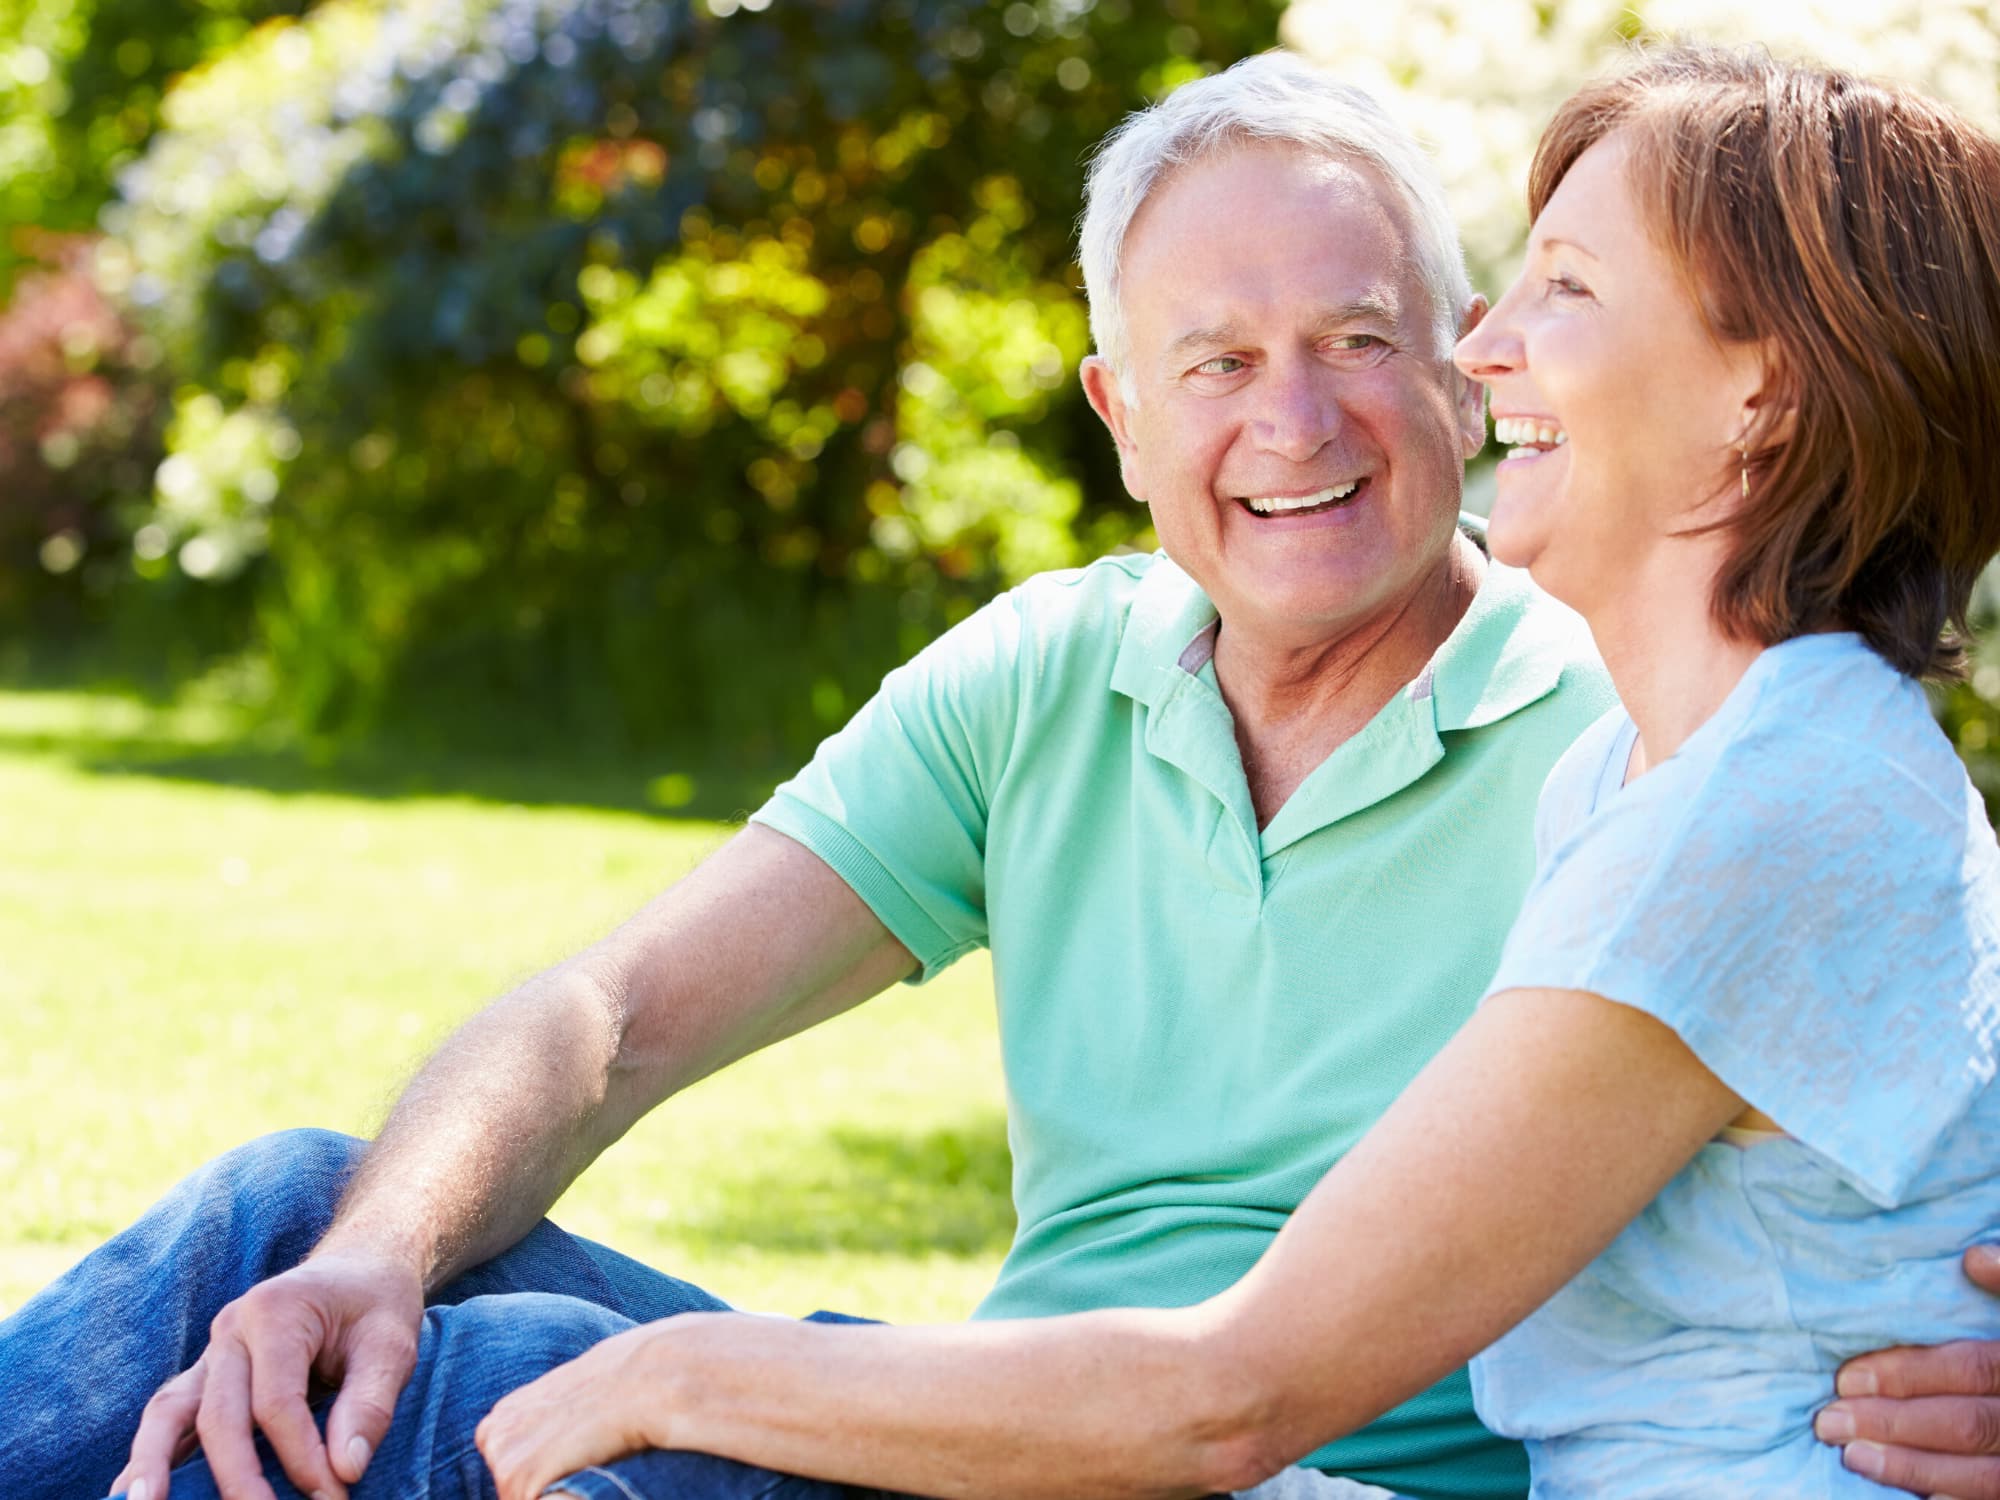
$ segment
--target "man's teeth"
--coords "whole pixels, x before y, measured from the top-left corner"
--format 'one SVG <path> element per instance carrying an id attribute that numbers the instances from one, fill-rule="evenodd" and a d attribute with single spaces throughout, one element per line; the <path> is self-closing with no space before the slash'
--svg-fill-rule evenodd
<path id="1" fill-rule="evenodd" d="M 1308 495 L 1292 497 L 1248 497 L 1244 503 L 1261 515 L 1301 509 L 1327 504 L 1351 496 L 1358 487 L 1359 480 L 1342 485 L 1329 487 Z"/>
<path id="2" fill-rule="evenodd" d="M 1533 418 L 1513 417 L 1495 418 L 1494 427 L 1495 437 L 1503 445 L 1519 448 L 1551 448 L 1566 445 L 1567 435 L 1561 428 L 1552 423 Z"/>

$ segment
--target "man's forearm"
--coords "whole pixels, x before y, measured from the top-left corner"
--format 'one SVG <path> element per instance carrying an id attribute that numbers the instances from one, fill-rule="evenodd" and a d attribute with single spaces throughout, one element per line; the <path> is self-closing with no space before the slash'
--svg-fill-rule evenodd
<path id="1" fill-rule="evenodd" d="M 844 882 L 816 856 L 784 836 L 753 825 L 591 948 L 535 978 L 472 1019 L 444 1045 L 406 1090 L 358 1173 L 318 1253 L 355 1250 L 407 1264 L 430 1290 L 518 1241 L 581 1171 L 658 1101 L 752 1051 L 847 1008 L 907 974 L 915 962 Z"/>
<path id="2" fill-rule="evenodd" d="M 620 1039 L 616 1007 L 574 961 L 539 975 L 465 1024 L 425 1065 L 400 1098 L 353 1181 L 317 1254 L 356 1251 L 391 1257 L 415 1271 L 428 1291 L 518 1241 L 612 1138 L 603 1118 Z"/>

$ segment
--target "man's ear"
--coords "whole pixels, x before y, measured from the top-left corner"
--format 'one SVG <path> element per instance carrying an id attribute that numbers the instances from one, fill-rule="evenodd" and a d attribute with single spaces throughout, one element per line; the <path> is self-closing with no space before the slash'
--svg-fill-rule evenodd
<path id="1" fill-rule="evenodd" d="M 1123 481 L 1129 493 L 1142 503 L 1148 503 L 1140 477 L 1137 449 L 1130 432 L 1130 413 L 1118 376 L 1106 359 L 1092 354 L 1081 363 L 1080 377 L 1088 402 L 1110 431 L 1119 456 Z"/>
<path id="2" fill-rule="evenodd" d="M 1483 384 L 1468 377 L 1454 365 L 1453 378 L 1459 383 L 1455 395 L 1461 433 L 1463 458 L 1470 460 L 1482 450 L 1487 440 L 1486 407 L 1487 390 Z M 1467 304 L 1458 324 L 1457 336 L 1461 341 L 1482 321 L 1490 307 L 1484 296 L 1475 295 Z"/>

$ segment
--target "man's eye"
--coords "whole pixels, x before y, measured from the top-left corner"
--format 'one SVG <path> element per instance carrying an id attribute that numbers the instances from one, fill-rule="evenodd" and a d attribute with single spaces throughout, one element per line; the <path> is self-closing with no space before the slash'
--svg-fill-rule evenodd
<path id="1" fill-rule="evenodd" d="M 1204 362 L 1196 367 L 1196 373 L 1225 375 L 1232 374 L 1245 367 L 1245 362 L 1236 356 L 1219 356 Z"/>
<path id="2" fill-rule="evenodd" d="M 1330 341 L 1332 348 L 1343 351 L 1353 351 L 1369 349 L 1384 346 L 1386 341 L 1378 335 L 1359 333 L 1339 336 Z"/>

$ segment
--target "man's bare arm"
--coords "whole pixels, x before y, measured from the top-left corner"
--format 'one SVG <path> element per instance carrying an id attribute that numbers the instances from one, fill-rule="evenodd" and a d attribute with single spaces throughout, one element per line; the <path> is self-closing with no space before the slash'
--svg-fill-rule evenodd
<path id="1" fill-rule="evenodd" d="M 582 1170 L 662 1099 L 745 1055 L 846 1009 L 909 974 L 915 962 L 850 888 L 817 857 L 785 836 L 754 825 L 604 939 L 518 988 L 468 1022 L 424 1067 L 397 1104 L 351 1186 L 320 1250 L 360 1247 L 397 1257 L 421 1276 L 428 1291 L 520 1240 Z"/>
<path id="2" fill-rule="evenodd" d="M 326 1236 L 302 1265 L 257 1287 L 219 1314 L 202 1361 L 154 1397 L 116 1487 L 162 1496 L 173 1460 L 197 1434 L 225 1500 L 270 1500 L 254 1450 L 253 1427 L 268 1436 L 288 1475 L 302 1491 L 340 1497 L 368 1464 L 414 1362 L 424 1294 L 521 1239 L 582 1169 L 660 1100 L 729 1062 L 848 1008 L 908 974 L 915 961 L 846 884 L 806 848 L 754 824 L 601 942 L 529 981 L 475 1016 L 443 1045 L 406 1090 L 353 1181 Z M 313 1372 L 341 1383 L 322 1444 L 304 1396 Z"/>

